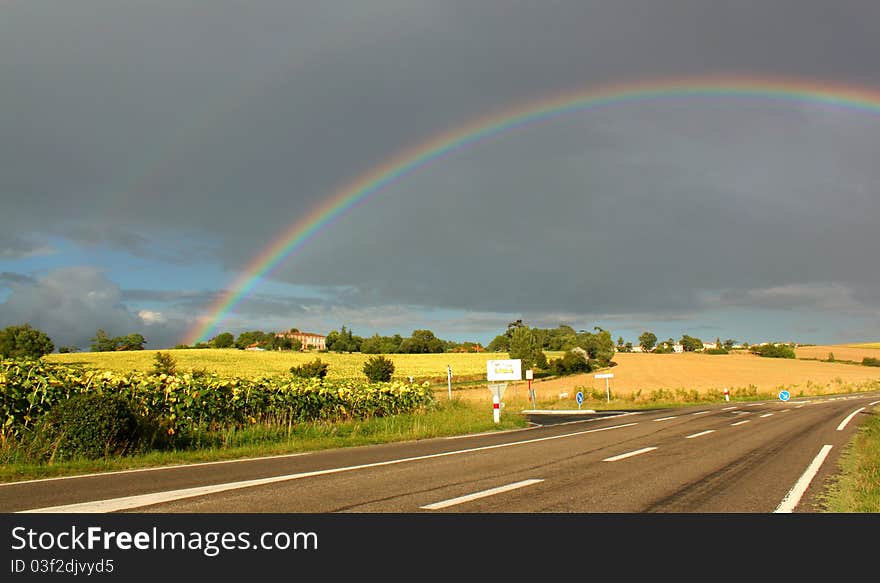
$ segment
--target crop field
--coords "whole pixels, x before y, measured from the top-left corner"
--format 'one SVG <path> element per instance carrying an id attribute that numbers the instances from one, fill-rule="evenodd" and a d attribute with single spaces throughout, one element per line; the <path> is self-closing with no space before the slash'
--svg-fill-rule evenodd
<path id="1" fill-rule="evenodd" d="M 609 381 L 611 392 L 619 397 L 632 397 L 641 390 L 641 396 L 660 389 L 671 391 L 678 389 L 706 394 L 711 391 L 736 390 L 748 390 L 751 386 L 759 393 L 774 395 L 782 388 L 788 389 L 794 396 L 842 393 L 858 390 L 880 389 L 880 369 L 850 364 L 812 360 L 764 358 L 747 353 L 735 351 L 727 355 L 708 355 L 696 353 L 666 354 L 619 353 L 613 358 L 616 365 L 606 371 L 614 373 L 614 378 Z M 576 409 L 574 397 L 579 387 L 605 395 L 605 380 L 593 378 L 594 373 L 570 376 L 534 382 L 533 386 L 539 400 L 558 400 L 561 393 L 569 393 L 565 400 Z M 526 399 L 526 381 L 509 385 L 504 398 L 514 400 Z M 490 394 L 486 387 L 474 387 L 458 393 L 464 398 L 490 401 Z M 825 346 L 822 358 L 826 358 L 828 350 L 845 355 L 839 346 Z"/>
<path id="2" fill-rule="evenodd" d="M 867 344 L 834 345 L 814 346 L 807 346 L 799 347 L 795 350 L 797 358 L 814 358 L 826 361 L 831 353 L 836 360 L 848 360 L 860 363 L 864 357 L 875 358 L 880 358 L 880 343 L 871 343 Z"/>
<path id="3" fill-rule="evenodd" d="M 251 377 L 261 375 L 276 375 L 287 374 L 291 366 L 298 366 L 318 358 L 329 364 L 327 379 L 365 379 L 362 369 L 364 362 L 372 355 L 282 351 L 244 351 L 233 349 L 190 349 L 161 351 L 172 355 L 180 372 L 203 369 L 224 376 Z M 401 354 L 387 355 L 395 364 L 394 380 L 404 381 L 411 375 L 416 381 L 431 380 L 446 382 L 447 365 L 451 366 L 454 378 L 468 378 L 485 377 L 487 360 L 508 358 L 507 353 L 445 353 L 441 354 Z M 156 350 L 52 354 L 45 357 L 46 361 L 69 364 L 79 364 L 92 368 L 117 372 L 150 371 L 155 361 Z"/>

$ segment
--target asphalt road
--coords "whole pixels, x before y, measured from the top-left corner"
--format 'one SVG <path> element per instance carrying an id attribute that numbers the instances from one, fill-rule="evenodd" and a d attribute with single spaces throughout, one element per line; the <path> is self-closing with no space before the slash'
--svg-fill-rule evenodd
<path id="1" fill-rule="evenodd" d="M 618 512 L 733 513 L 808 512 L 817 510 L 817 496 L 835 469 L 840 454 L 858 426 L 880 402 L 880 393 L 840 397 L 741 403 L 624 413 L 602 418 L 598 416 L 558 418 L 550 425 L 481 435 L 352 448 L 278 457 L 5 484 L 0 485 L 0 512 L 249 512 L 304 513 L 357 512 L 401 513 L 436 512 L 527 513 L 560 512 L 591 513 Z"/>

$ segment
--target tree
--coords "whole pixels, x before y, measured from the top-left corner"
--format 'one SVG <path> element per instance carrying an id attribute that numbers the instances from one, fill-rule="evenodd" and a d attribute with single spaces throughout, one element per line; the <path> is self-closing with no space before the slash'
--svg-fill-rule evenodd
<path id="1" fill-rule="evenodd" d="M 703 343 L 701 339 L 687 335 L 683 335 L 680 341 L 684 351 L 689 352 L 699 351 L 703 349 Z"/>
<path id="2" fill-rule="evenodd" d="M 54 345 L 51 339 L 44 332 L 31 327 L 29 323 L 16 326 L 9 326 L 0 332 L 0 357 L 7 358 L 30 358 L 35 359 L 50 353 L 54 350 Z"/>
<path id="3" fill-rule="evenodd" d="M 400 347 L 402 353 L 418 354 L 431 353 L 440 353 L 444 351 L 443 342 L 435 336 L 433 332 L 429 330 L 414 330 L 410 338 L 403 341 Z"/>
<path id="4" fill-rule="evenodd" d="M 116 348 L 116 344 L 113 338 L 109 337 L 103 329 L 98 329 L 90 347 L 91 351 L 96 352 L 114 351 Z"/>
<path id="5" fill-rule="evenodd" d="M 113 339 L 115 346 L 115 350 L 126 351 L 143 350 L 146 342 L 145 338 L 140 333 L 134 333 L 126 336 L 118 337 Z"/>
<path id="6" fill-rule="evenodd" d="M 495 337 L 487 346 L 487 350 L 491 352 L 507 352 L 510 347 L 510 338 L 506 334 L 502 334 Z"/>
<path id="7" fill-rule="evenodd" d="M 736 343 L 736 340 L 732 339 L 726 339 L 723 343 L 723 347 L 728 350 L 731 350 Z"/>
<path id="8" fill-rule="evenodd" d="M 351 353 L 360 351 L 361 345 L 363 339 L 358 336 L 354 336 L 352 332 L 343 325 L 339 331 L 334 330 L 330 332 L 325 340 L 325 344 L 327 349 L 338 353 L 345 352 Z"/>
<path id="9" fill-rule="evenodd" d="M 521 359 L 522 370 L 532 369 L 543 364 L 542 368 L 546 368 L 547 361 L 540 344 L 533 331 L 529 328 L 525 326 L 519 326 L 512 329 L 509 348 L 509 359 Z"/>
<path id="10" fill-rule="evenodd" d="M 223 332 L 214 337 L 210 342 L 216 348 L 231 348 L 235 343 L 235 338 L 232 333 L 228 332 Z"/>
<path id="11" fill-rule="evenodd" d="M 266 336 L 265 332 L 258 330 L 249 331 L 240 333 L 235 342 L 235 347 L 239 349 L 244 349 L 253 344 L 263 342 Z"/>
<path id="12" fill-rule="evenodd" d="M 577 336 L 577 345 L 587 351 L 588 359 L 595 362 L 590 363 L 601 367 L 608 366 L 611 362 L 615 353 L 611 332 L 597 326 L 593 328 L 598 332 L 592 333 L 581 331 Z"/>
<path id="13" fill-rule="evenodd" d="M 650 352 L 655 346 L 657 341 L 657 337 L 654 333 L 649 331 L 645 331 L 638 337 L 639 344 L 646 352 Z"/>

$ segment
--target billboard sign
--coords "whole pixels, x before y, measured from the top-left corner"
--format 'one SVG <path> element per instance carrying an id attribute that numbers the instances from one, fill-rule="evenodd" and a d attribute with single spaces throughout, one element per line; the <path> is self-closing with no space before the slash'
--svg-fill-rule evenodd
<path id="1" fill-rule="evenodd" d="M 521 359 L 511 359 L 509 360 L 491 360 L 487 361 L 487 378 L 489 382 L 504 381 L 517 381 L 522 380 Z"/>

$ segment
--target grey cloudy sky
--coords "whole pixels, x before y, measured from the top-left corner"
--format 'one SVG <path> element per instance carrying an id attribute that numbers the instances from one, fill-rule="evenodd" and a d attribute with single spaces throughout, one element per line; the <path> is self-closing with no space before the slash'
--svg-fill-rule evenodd
<path id="1" fill-rule="evenodd" d="M 550 96 L 617 83 L 698 75 L 780 77 L 880 91 L 878 2 L 607 0 L 498 1 L 340 0 L 326 1 L 4 0 L 0 13 L 0 326 L 28 321 L 49 332 L 57 344 L 87 345 L 98 326 L 115 335 L 141 331 L 155 348 L 175 344 L 259 251 L 346 185 L 405 149 L 487 114 Z M 343 324 L 364 335 L 429 327 L 445 338 L 488 341 L 516 317 L 543 326 L 604 327 L 631 340 L 646 328 L 660 335 L 837 342 L 880 339 L 880 284 L 876 222 L 880 212 L 880 114 L 809 103 L 726 97 L 680 98 L 617 105 L 573 114 L 505 133 L 451 155 L 395 183 L 320 233 L 251 292 L 220 327 L 229 330 L 302 328 L 324 333 Z"/>

